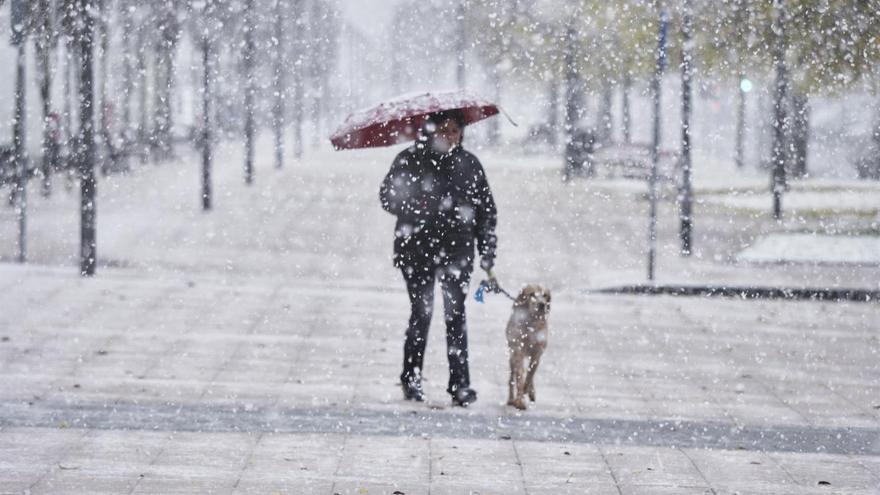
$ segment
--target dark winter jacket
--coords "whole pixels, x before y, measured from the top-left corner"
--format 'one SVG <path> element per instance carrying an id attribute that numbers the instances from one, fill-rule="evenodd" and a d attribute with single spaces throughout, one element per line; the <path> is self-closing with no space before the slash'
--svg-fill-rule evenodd
<path id="1" fill-rule="evenodd" d="M 395 266 L 426 262 L 432 259 L 473 258 L 475 244 L 480 255 L 491 266 L 495 256 L 497 212 L 495 203 L 482 166 L 476 156 L 457 146 L 451 152 L 442 155 L 430 150 L 430 145 L 419 143 L 401 152 L 395 159 L 380 188 L 380 198 L 383 209 L 397 216 L 394 247 Z"/>

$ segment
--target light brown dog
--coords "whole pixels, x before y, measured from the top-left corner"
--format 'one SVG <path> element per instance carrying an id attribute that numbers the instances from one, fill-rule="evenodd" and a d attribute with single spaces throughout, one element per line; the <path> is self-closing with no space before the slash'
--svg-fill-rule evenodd
<path id="1" fill-rule="evenodd" d="M 550 291 L 538 285 L 527 285 L 514 301 L 513 312 L 506 328 L 510 369 L 508 404 L 522 410 L 527 408 L 523 397 L 527 394 L 532 403 L 536 400 L 534 378 L 548 339 L 547 315 L 550 309 L 551 296 Z"/>

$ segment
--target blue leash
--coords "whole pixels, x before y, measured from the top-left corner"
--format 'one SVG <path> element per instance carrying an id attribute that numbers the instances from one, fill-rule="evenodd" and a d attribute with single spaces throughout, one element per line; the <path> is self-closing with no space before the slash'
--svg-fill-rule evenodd
<path id="1" fill-rule="evenodd" d="M 512 296 L 499 285 L 495 282 L 494 289 L 491 284 L 486 280 L 482 280 L 479 285 L 479 286 L 475 292 L 474 297 L 475 300 L 480 303 L 484 303 L 484 294 L 487 290 L 491 293 L 500 293 L 504 295 L 511 300 L 516 300 Z"/>

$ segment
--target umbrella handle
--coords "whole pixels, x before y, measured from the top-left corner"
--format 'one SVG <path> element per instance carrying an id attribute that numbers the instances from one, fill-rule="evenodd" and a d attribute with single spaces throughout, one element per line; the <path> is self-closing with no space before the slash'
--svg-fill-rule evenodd
<path id="1" fill-rule="evenodd" d="M 501 106 L 496 105 L 499 110 L 507 119 L 514 127 L 518 127 L 518 125 L 509 115 Z"/>

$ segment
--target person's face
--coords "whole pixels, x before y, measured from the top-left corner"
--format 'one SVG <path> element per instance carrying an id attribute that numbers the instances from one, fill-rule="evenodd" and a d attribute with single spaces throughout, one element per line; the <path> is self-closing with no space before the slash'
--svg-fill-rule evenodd
<path id="1" fill-rule="evenodd" d="M 447 142 L 456 144 L 460 143 L 462 136 L 462 129 L 454 119 L 446 119 L 440 126 L 437 132 L 447 140 Z"/>
<path id="2" fill-rule="evenodd" d="M 460 143 L 462 138 L 462 129 L 454 119 L 447 119 L 440 124 L 437 129 L 434 136 L 435 147 L 439 151 L 444 153 L 447 152 Z"/>

